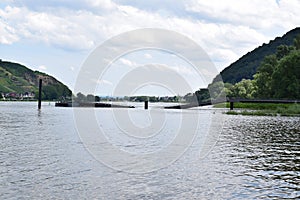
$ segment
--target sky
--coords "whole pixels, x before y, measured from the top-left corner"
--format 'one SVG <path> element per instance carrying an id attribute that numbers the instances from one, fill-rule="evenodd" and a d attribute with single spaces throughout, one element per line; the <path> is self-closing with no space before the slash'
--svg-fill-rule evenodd
<path id="1" fill-rule="evenodd" d="M 159 28 L 174 31 L 187 37 L 196 42 L 206 52 L 218 71 L 223 69 L 246 53 L 278 36 L 281 36 L 290 30 L 300 26 L 300 0 L 226 0 L 222 1 L 212 0 L 153 0 L 149 1 L 133 0 L 49 0 L 45 1 L 39 0 L 1 0 L 0 5 L 0 59 L 21 63 L 34 70 L 38 70 L 52 75 L 73 89 L 79 72 L 82 65 L 94 49 L 110 38 L 126 32 L 142 28 Z M 192 74 L 187 63 L 177 58 L 169 62 L 165 53 L 154 51 L 142 52 L 126 55 L 118 60 L 113 64 L 118 65 L 128 66 L 145 64 L 147 60 L 149 64 L 157 63 L 175 66 L 176 69 L 185 69 L 186 75 Z M 118 77 L 109 76 L 100 81 L 107 90 L 102 94 L 111 94 L 109 90 L 113 88 L 112 81 L 116 81 Z"/>

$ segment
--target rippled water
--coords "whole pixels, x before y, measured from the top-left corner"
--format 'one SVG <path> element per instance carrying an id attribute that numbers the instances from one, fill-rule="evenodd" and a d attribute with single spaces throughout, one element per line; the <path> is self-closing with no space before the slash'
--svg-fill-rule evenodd
<path id="1" fill-rule="evenodd" d="M 225 121 L 224 127 L 216 145 L 205 159 L 180 159 L 167 167 L 150 173 L 132 174 L 112 169 L 95 160 L 85 148 L 78 135 L 75 127 L 72 110 L 68 108 L 56 108 L 52 105 L 44 104 L 40 113 L 36 108 L 36 103 L 16 103 L 0 102 L 0 199 L 155 199 L 286 199 L 300 199 L 300 118 L 274 117 L 232 116 L 224 115 Z M 100 116 L 109 109 L 97 111 Z M 217 112 L 213 110 L 204 111 L 203 112 Z"/>

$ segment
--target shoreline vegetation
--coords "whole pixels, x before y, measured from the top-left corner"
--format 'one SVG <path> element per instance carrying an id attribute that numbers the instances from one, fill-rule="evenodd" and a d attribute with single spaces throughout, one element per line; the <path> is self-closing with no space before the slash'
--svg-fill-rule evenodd
<path id="1" fill-rule="evenodd" d="M 300 115 L 300 104 L 295 103 L 285 104 L 265 103 L 240 103 L 236 102 L 238 103 L 234 103 L 234 108 L 237 110 L 232 110 L 225 112 L 225 114 L 234 115 L 259 116 L 288 116 L 299 117 Z M 228 102 L 226 103 L 222 103 L 214 105 L 215 108 L 229 108 L 229 104 Z"/>

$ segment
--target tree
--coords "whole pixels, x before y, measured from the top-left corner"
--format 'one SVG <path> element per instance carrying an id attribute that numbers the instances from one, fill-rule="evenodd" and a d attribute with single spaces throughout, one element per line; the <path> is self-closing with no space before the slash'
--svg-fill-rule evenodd
<path id="1" fill-rule="evenodd" d="M 294 40 L 294 47 L 297 49 L 295 50 L 300 50 L 300 33 L 299 36 L 298 34 Z"/>
<path id="2" fill-rule="evenodd" d="M 271 81 L 271 85 L 272 89 L 274 92 L 274 97 L 277 98 L 299 99 L 300 99 L 300 51 L 294 51 L 287 56 L 286 56 L 280 60 L 277 67 L 272 76 Z"/>
<path id="3" fill-rule="evenodd" d="M 259 66 L 258 71 L 254 76 L 254 86 L 256 89 L 254 96 L 260 98 L 270 98 L 273 96 L 273 92 L 271 86 L 272 75 L 278 63 L 277 58 L 275 55 L 269 55 L 271 56 L 266 56 L 261 65 Z"/>
<path id="4" fill-rule="evenodd" d="M 199 89 L 199 90 L 195 92 L 195 94 L 199 103 L 200 102 L 208 101 L 210 98 L 209 90 L 206 88 L 203 88 Z"/>
<path id="5" fill-rule="evenodd" d="M 195 102 L 197 99 L 196 95 L 194 94 L 196 93 L 190 93 L 186 94 L 183 98 L 184 98 L 186 102 Z"/>
<path id="6" fill-rule="evenodd" d="M 86 96 L 80 92 L 78 93 L 77 94 L 75 100 L 75 101 L 80 102 L 85 102 L 86 100 Z"/>
<path id="7" fill-rule="evenodd" d="M 279 60 L 286 56 L 292 51 L 296 48 L 293 46 L 281 45 L 277 47 L 276 56 L 278 60 Z"/>
<path id="8" fill-rule="evenodd" d="M 233 85 L 230 83 L 225 83 L 224 86 L 224 88 L 225 86 L 224 91 L 226 95 L 226 97 L 230 97 L 229 98 L 233 97 L 233 91 L 232 93 L 233 89 Z"/>
<path id="9" fill-rule="evenodd" d="M 158 100 L 158 98 L 154 96 L 150 96 L 149 99 L 150 102 L 157 102 Z"/>
<path id="10" fill-rule="evenodd" d="M 89 102 L 94 102 L 95 100 L 95 96 L 91 94 L 89 94 L 86 96 L 86 100 Z"/>
<path id="11" fill-rule="evenodd" d="M 43 93 L 42 97 L 44 98 L 42 99 L 49 100 L 54 100 L 59 98 L 59 94 L 56 87 L 52 85 L 47 85 L 49 86 L 44 86 Z"/>
<path id="12" fill-rule="evenodd" d="M 243 80 L 235 84 L 232 89 L 232 95 L 237 98 L 240 98 L 249 99 L 253 98 L 255 90 L 255 87 L 252 80 L 247 79 L 243 79 Z"/>
<path id="13" fill-rule="evenodd" d="M 95 96 L 95 102 L 100 102 L 101 98 L 99 96 Z"/>
<path id="14" fill-rule="evenodd" d="M 209 93 L 210 93 L 210 97 L 213 99 L 223 98 L 227 95 L 226 94 L 223 81 L 219 81 L 217 82 L 213 82 L 213 83 L 208 85 Z"/>

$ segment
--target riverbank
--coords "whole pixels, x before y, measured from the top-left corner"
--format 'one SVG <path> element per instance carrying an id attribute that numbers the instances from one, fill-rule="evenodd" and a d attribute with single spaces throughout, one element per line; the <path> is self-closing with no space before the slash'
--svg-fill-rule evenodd
<path id="1" fill-rule="evenodd" d="M 232 110 L 225 112 L 226 114 L 233 115 L 246 115 L 265 116 L 300 116 L 300 104 L 293 103 L 289 104 L 285 104 L 267 103 L 240 103 L 238 102 L 234 104 L 234 108 L 237 110 Z M 215 105 L 214 107 L 217 108 L 229 108 L 230 106 L 228 102 L 227 103 L 223 103 Z"/>
<path id="2" fill-rule="evenodd" d="M 27 99 L 25 100 L 15 99 L 7 100 L 9 99 L 6 100 L 0 99 L 0 102 L 38 102 L 38 100 L 36 99 Z M 54 102 L 54 103 L 58 101 L 56 100 L 42 100 L 42 102 Z"/>

